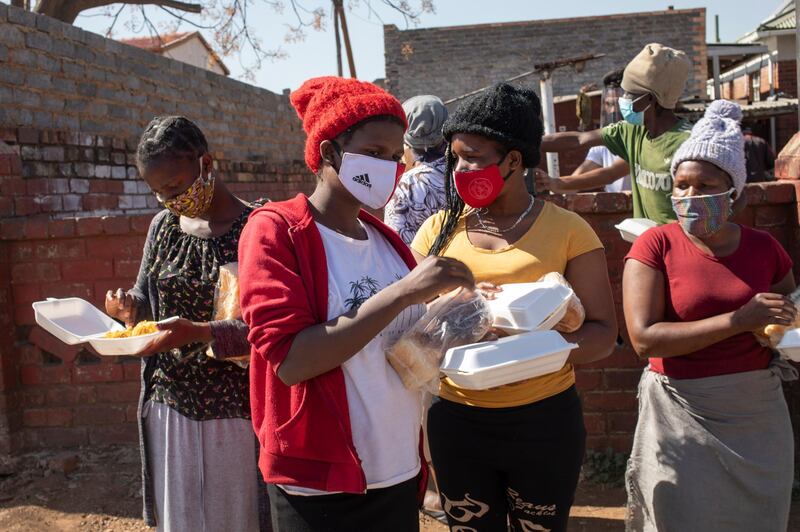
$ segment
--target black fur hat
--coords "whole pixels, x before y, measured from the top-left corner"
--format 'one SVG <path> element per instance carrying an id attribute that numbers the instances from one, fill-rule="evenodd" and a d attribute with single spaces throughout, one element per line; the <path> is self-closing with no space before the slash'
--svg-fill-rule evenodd
<path id="1" fill-rule="evenodd" d="M 523 164 L 528 168 L 536 167 L 540 161 L 540 151 L 543 127 L 540 117 L 542 104 L 533 89 L 516 87 L 507 83 L 499 83 L 479 93 L 460 105 L 454 113 L 444 122 L 443 133 L 445 138 L 449 143 L 455 133 L 469 133 L 486 137 L 498 142 L 509 150 L 519 150 L 523 157 Z"/>

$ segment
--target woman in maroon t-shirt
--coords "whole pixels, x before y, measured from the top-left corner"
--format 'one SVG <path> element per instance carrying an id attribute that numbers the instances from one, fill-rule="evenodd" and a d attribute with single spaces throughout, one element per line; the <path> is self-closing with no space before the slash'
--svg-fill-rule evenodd
<path id="1" fill-rule="evenodd" d="M 770 234 L 729 222 L 733 201 L 741 196 L 746 178 L 739 121 L 742 113 L 737 105 L 717 100 L 693 129 L 691 138 L 678 150 L 672 164 L 674 187 L 671 199 L 679 221 L 649 230 L 637 240 L 626 259 L 623 281 L 624 312 L 631 341 L 638 355 L 650 359 L 639 387 L 640 412 L 627 477 L 631 530 L 750 530 L 771 531 L 786 530 L 793 477 L 793 442 L 788 410 L 781 389 L 781 379 L 797 378 L 794 368 L 775 359 L 771 350 L 759 344 L 753 333 L 770 324 L 791 325 L 798 310 L 786 296 L 795 286 L 790 257 Z"/>

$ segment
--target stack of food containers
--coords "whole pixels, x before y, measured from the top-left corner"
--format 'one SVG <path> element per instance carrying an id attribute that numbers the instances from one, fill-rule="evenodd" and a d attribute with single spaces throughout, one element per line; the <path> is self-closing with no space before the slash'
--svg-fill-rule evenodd
<path id="1" fill-rule="evenodd" d="M 558 332 L 550 330 L 564 317 L 570 300 L 574 294 L 571 288 L 555 282 L 543 282 L 502 285 L 502 290 L 489 304 L 494 317 L 494 326 L 512 335 L 498 340 L 466 345 L 449 349 L 442 362 L 441 371 L 457 385 L 466 389 L 486 389 L 532 378 L 557 371 L 564 366 L 569 354 L 577 345 L 567 342 Z"/>

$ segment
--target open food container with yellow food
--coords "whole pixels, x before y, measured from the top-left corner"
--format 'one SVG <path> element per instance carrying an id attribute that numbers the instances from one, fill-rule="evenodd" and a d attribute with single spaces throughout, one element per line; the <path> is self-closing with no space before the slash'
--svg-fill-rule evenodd
<path id="1" fill-rule="evenodd" d="M 136 355 L 146 350 L 150 345 L 169 332 L 157 330 L 156 322 L 143 321 L 130 328 L 125 327 L 85 300 L 78 298 L 67 298 L 63 299 L 50 299 L 33 303 L 36 323 L 44 329 L 68 345 L 89 343 L 98 354 L 108 356 Z"/>

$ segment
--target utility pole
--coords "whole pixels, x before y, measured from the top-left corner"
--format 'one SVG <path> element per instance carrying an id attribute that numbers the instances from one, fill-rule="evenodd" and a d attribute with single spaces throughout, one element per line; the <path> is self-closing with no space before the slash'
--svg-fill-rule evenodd
<path id="1" fill-rule="evenodd" d="M 337 6 L 337 2 L 334 0 L 333 3 L 333 15 L 335 35 L 336 52 L 337 68 L 337 75 L 341 78 L 343 75 L 342 61 L 341 48 L 340 35 L 339 16 L 339 12 Z"/>
<path id="2" fill-rule="evenodd" d="M 543 119 L 544 124 L 544 134 L 550 134 L 555 133 L 555 115 L 551 74 L 551 70 L 545 70 L 541 72 L 540 83 L 540 89 Z M 558 154 L 553 152 L 547 152 L 546 155 L 548 175 L 555 177 L 560 177 L 559 161 Z"/>
<path id="3" fill-rule="evenodd" d="M 341 26 L 348 63 L 349 70 L 351 78 L 357 78 L 356 73 L 352 50 L 346 19 L 345 11 L 343 7 L 343 0 L 333 0 L 335 8 L 338 10 L 338 16 Z"/>

